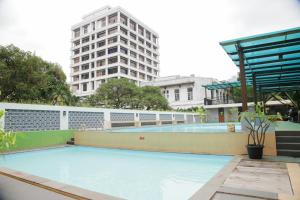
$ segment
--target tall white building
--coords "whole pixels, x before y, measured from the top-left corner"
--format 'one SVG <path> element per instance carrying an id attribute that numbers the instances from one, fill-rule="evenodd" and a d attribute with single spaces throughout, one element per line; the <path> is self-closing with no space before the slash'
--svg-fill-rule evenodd
<path id="1" fill-rule="evenodd" d="M 161 91 L 168 101 L 170 106 L 174 109 L 182 108 L 184 109 L 204 105 L 205 91 L 204 85 L 210 84 L 218 80 L 213 78 L 199 77 L 195 77 L 194 75 L 188 76 L 182 76 L 176 75 L 174 76 L 161 77 L 149 82 L 145 82 L 141 83 L 141 86 L 157 86 L 161 88 Z"/>
<path id="2" fill-rule="evenodd" d="M 158 34 L 150 28 L 123 9 L 119 7 L 112 8 L 107 6 L 84 16 L 81 22 L 72 27 L 72 42 L 71 69 L 71 86 L 72 90 L 76 96 L 83 97 L 94 93 L 97 88 L 111 78 L 127 78 L 139 85 L 141 81 L 151 81 L 159 76 L 159 55 Z"/>

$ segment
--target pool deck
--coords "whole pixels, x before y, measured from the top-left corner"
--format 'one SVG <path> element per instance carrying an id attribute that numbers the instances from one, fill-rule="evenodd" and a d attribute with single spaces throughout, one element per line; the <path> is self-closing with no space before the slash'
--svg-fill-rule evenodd
<path id="1" fill-rule="evenodd" d="M 269 200 L 300 200 L 300 158 L 280 157 L 274 157 L 270 156 L 266 157 L 262 160 L 251 160 L 244 156 L 237 156 L 206 184 L 193 195 L 189 200 Z"/>

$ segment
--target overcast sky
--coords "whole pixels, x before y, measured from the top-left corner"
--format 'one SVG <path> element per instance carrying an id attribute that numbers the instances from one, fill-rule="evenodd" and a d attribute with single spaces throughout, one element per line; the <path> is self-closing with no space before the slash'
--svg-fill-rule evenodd
<path id="1" fill-rule="evenodd" d="M 159 34 L 161 76 L 174 75 L 187 75 L 194 74 L 198 76 L 213 77 L 222 80 L 229 78 L 237 73 L 237 69 L 218 43 L 221 41 L 261 33 L 300 26 L 300 1 L 294 0 L 181 0 L 80 0 L 74 1 L 70 0 L 0 0 L 0 45 L 13 44 L 25 50 L 34 52 L 46 60 L 59 63 L 69 79 L 70 68 L 71 26 L 81 21 L 82 16 L 106 5 L 115 6 L 120 6 L 154 30 Z"/>

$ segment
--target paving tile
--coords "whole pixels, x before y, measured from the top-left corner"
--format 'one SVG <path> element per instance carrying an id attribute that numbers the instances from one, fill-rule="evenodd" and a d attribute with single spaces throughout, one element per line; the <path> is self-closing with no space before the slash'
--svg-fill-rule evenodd
<path id="1" fill-rule="evenodd" d="M 264 198 L 248 197 L 247 196 L 237 195 L 222 193 L 217 192 L 213 197 L 211 200 L 267 200 Z"/>

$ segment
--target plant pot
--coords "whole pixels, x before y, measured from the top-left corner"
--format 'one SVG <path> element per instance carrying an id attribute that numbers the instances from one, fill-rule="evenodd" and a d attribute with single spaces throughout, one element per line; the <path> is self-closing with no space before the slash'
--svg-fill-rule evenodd
<path id="1" fill-rule="evenodd" d="M 235 131 L 235 125 L 233 124 L 227 124 L 227 131 L 231 133 L 234 133 Z"/>
<path id="2" fill-rule="evenodd" d="M 248 155 L 250 159 L 262 159 L 263 154 L 263 150 L 264 146 L 262 145 L 258 145 L 248 144 L 247 147 Z"/>

